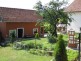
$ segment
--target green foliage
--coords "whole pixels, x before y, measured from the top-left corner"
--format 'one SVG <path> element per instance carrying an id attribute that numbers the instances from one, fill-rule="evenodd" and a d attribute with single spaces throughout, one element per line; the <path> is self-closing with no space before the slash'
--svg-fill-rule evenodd
<path id="1" fill-rule="evenodd" d="M 37 49 L 30 49 L 29 52 L 36 55 L 45 56 L 52 56 L 53 54 L 53 52 L 52 51 L 48 51 Z"/>
<path id="2" fill-rule="evenodd" d="M 12 42 L 13 44 L 13 42 L 17 40 L 15 40 L 16 38 L 15 31 L 14 31 L 10 33 L 10 42 Z"/>
<path id="3" fill-rule="evenodd" d="M 25 50 L 18 50 L 18 51 L 11 48 L 13 47 L 8 47 L 10 46 L 3 48 L 5 47 L 2 47 L 0 49 L 0 61 L 49 61 L 53 58 L 50 56 L 43 56 L 31 54 L 27 51 Z"/>
<path id="4" fill-rule="evenodd" d="M 56 61 L 68 61 L 67 56 L 66 50 L 64 42 L 63 37 L 62 35 L 59 35 L 57 44 L 56 45 L 54 52 L 55 60 Z"/>
<path id="5" fill-rule="evenodd" d="M 23 44 L 22 46 L 21 42 L 14 42 L 13 47 L 14 49 L 19 50 L 23 48 Z"/>
<path id="6" fill-rule="evenodd" d="M 50 31 L 50 24 L 46 23 L 44 23 L 44 32 L 48 33 L 46 32 Z"/>
<path id="7" fill-rule="evenodd" d="M 35 48 L 36 46 L 36 39 L 39 39 L 39 34 L 37 33 L 35 33 Z"/>
<path id="8" fill-rule="evenodd" d="M 24 39 L 20 42 L 24 45 L 26 45 L 26 49 L 32 49 L 28 47 L 28 45 L 31 46 L 31 45 L 35 47 L 32 48 L 41 49 L 42 49 L 46 51 L 49 50 L 54 50 L 54 49 L 56 42 L 55 44 L 51 44 L 49 43 L 47 38 L 41 38 L 36 40 L 36 48 L 35 45 L 35 39 L 33 38 L 29 38 L 31 39 Z M 52 46 L 51 47 L 51 45 L 52 45 Z"/>
<path id="9" fill-rule="evenodd" d="M 71 50 L 67 50 L 68 60 L 69 61 L 75 61 L 78 57 L 78 51 L 70 49 Z"/>
<path id="10" fill-rule="evenodd" d="M 56 26 L 60 21 L 60 23 L 69 24 L 67 23 L 72 21 L 71 18 L 70 19 L 68 15 L 65 11 L 64 13 L 64 8 L 63 5 L 66 3 L 62 2 L 57 2 L 53 0 L 51 1 L 46 5 L 42 5 L 42 3 L 40 1 L 38 2 L 37 3 L 35 7 L 35 8 L 37 11 L 37 13 L 43 17 L 42 21 L 40 20 L 39 19 L 39 24 L 42 23 L 44 25 L 46 23 L 50 24 L 50 32 L 53 36 L 57 37 L 57 33 L 56 29 L 57 31 L 57 26 Z M 59 7 L 63 7 L 63 8 L 61 8 Z"/>
<path id="11" fill-rule="evenodd" d="M 46 55 L 46 51 L 38 49 L 30 49 L 29 52 L 33 54 L 42 56 Z"/>
<path id="12" fill-rule="evenodd" d="M 42 46 L 42 50 L 49 51 L 53 51 L 54 49 L 54 44 L 53 46 L 49 45 L 51 46 Z"/>
<path id="13" fill-rule="evenodd" d="M 36 45 L 35 44 L 34 39 L 32 40 L 33 39 L 23 40 L 19 42 L 14 42 L 13 47 L 14 49 L 19 50 L 21 49 L 26 50 L 35 49 L 39 49 L 47 51 L 53 51 L 54 49 L 55 44 L 52 44 L 52 47 L 51 45 L 47 40 L 46 38 L 40 38 L 42 39 L 38 39 Z"/>
<path id="14" fill-rule="evenodd" d="M 47 38 L 41 38 L 41 39 L 38 39 L 37 43 L 38 46 L 36 50 L 35 47 L 34 48 L 31 48 L 31 47 L 34 46 L 34 38 L 30 38 L 30 39 L 27 38 L 27 39 L 22 39 L 22 41 L 19 42 L 17 42 L 17 44 L 21 44 L 18 47 L 20 48 L 16 48 L 19 49 L 18 51 L 13 49 L 11 47 L 5 47 L 5 48 L 0 47 L 0 55 L 2 55 L 0 56 L 1 59 L 0 59 L 0 61 L 6 61 L 8 60 L 11 61 L 13 58 L 15 61 L 22 61 L 22 59 L 25 61 L 26 60 L 26 61 L 32 61 L 33 60 L 33 61 L 50 61 L 52 59 L 53 56 L 46 56 L 46 55 L 49 55 L 47 54 L 47 51 L 50 51 L 51 50 L 53 51 L 54 50 L 55 52 L 56 48 L 52 49 L 54 47 L 57 45 L 57 43 L 53 44 L 52 48 L 50 47 L 51 44 L 50 43 L 48 43 Z M 67 50 L 67 55 L 68 55 L 68 61 L 72 61 L 75 60 L 77 57 L 78 56 L 78 52 L 74 50 Z M 27 50 L 20 50 L 20 49 L 24 49 L 25 48 L 25 49 L 28 49 L 28 47 L 27 46 L 29 45 L 30 46 L 29 50 L 28 50 L 29 52 L 27 52 Z M 46 59 L 41 59 L 41 57 Z M 35 50 L 35 52 L 32 51 L 32 50 Z M 14 59 L 14 57 L 17 57 Z M 61 36 L 60 38 L 62 38 Z M 4 52 L 6 52 L 6 54 Z M 40 46 L 40 49 L 39 46 Z M 29 54 L 32 53 L 32 54 Z M 63 55 L 60 55 L 63 56 Z M 29 59 L 32 58 L 32 59 Z M 31 46 L 31 45 L 33 45 Z M 13 46 L 15 48 L 14 46 Z M 43 47 L 41 48 L 41 47 Z M 34 55 L 34 54 L 36 54 Z M 21 58 L 23 58 L 21 59 Z M 21 45 L 22 44 L 22 45 Z M 56 44 L 56 45 L 55 44 Z M 41 45 L 41 46 L 40 46 Z M 22 47 L 21 46 L 22 46 Z M 63 48 L 64 49 L 64 48 Z M 31 51 L 31 52 L 30 51 Z M 30 52 L 30 53 L 29 52 Z M 13 56 L 12 56 L 13 55 Z M 4 57 L 4 58 L 3 58 Z M 48 58 L 47 58 L 48 57 Z"/>
<path id="15" fill-rule="evenodd" d="M 37 32 L 35 35 L 35 39 L 39 39 L 39 34 Z"/>
<path id="16" fill-rule="evenodd" d="M 41 1 L 40 1 L 35 4 L 37 5 L 33 7 L 36 8 L 38 13 L 38 15 L 40 11 L 41 13 L 42 3 Z"/>
<path id="17" fill-rule="evenodd" d="M 56 37 L 52 36 L 52 35 L 49 31 L 47 37 L 48 38 L 48 42 L 52 44 L 56 42 Z"/>
<path id="18" fill-rule="evenodd" d="M 37 42 L 36 47 L 34 43 L 35 42 L 24 43 L 23 41 L 21 42 L 14 42 L 13 47 L 13 48 L 18 50 L 23 49 L 28 49 L 28 50 L 33 48 L 36 49 L 34 48 L 38 49 L 42 49 L 42 44 L 38 43 Z"/>

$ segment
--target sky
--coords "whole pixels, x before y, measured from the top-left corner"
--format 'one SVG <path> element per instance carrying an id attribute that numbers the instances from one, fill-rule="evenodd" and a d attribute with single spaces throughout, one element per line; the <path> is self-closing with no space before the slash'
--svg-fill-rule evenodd
<path id="1" fill-rule="evenodd" d="M 36 2 L 40 1 L 38 0 L 0 0 L 0 7 L 7 7 L 16 8 L 29 9 L 33 9 L 34 5 L 35 7 Z M 39 0 L 44 4 L 45 4 L 49 2 L 50 1 L 52 0 Z M 66 0 L 70 3 L 74 0 Z"/>

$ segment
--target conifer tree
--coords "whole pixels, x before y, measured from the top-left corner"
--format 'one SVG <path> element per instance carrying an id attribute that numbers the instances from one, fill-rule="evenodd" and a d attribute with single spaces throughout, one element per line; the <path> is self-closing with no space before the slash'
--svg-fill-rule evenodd
<path id="1" fill-rule="evenodd" d="M 55 57 L 54 55 L 55 58 L 55 61 L 68 61 L 67 56 L 66 50 L 64 42 L 63 37 L 64 36 L 60 35 L 59 34 L 58 41 L 55 48 L 54 53 Z"/>

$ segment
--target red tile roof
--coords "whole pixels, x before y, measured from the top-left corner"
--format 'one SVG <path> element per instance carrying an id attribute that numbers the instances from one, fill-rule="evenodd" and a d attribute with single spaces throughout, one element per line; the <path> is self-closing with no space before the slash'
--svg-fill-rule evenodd
<path id="1" fill-rule="evenodd" d="M 80 12 L 81 10 L 81 0 L 75 0 L 64 10 L 67 12 Z"/>
<path id="2" fill-rule="evenodd" d="M 37 15 L 35 10 L 30 10 L 24 9 L 10 8 L 4 7 L 0 7 L 0 17 L 2 17 L 4 22 L 36 22 L 37 20 L 43 18 L 41 16 Z"/>

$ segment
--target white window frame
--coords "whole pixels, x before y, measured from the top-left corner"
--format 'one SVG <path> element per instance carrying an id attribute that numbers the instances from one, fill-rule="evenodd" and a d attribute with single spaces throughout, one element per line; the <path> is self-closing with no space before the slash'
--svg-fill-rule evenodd
<path id="1" fill-rule="evenodd" d="M 23 29 L 23 33 L 22 37 L 24 37 L 24 28 L 17 28 L 17 39 L 18 37 L 18 29 Z"/>
<path id="2" fill-rule="evenodd" d="M 38 28 L 34 28 L 33 29 L 33 33 L 34 35 L 34 30 L 37 29 L 37 33 L 38 32 Z"/>

